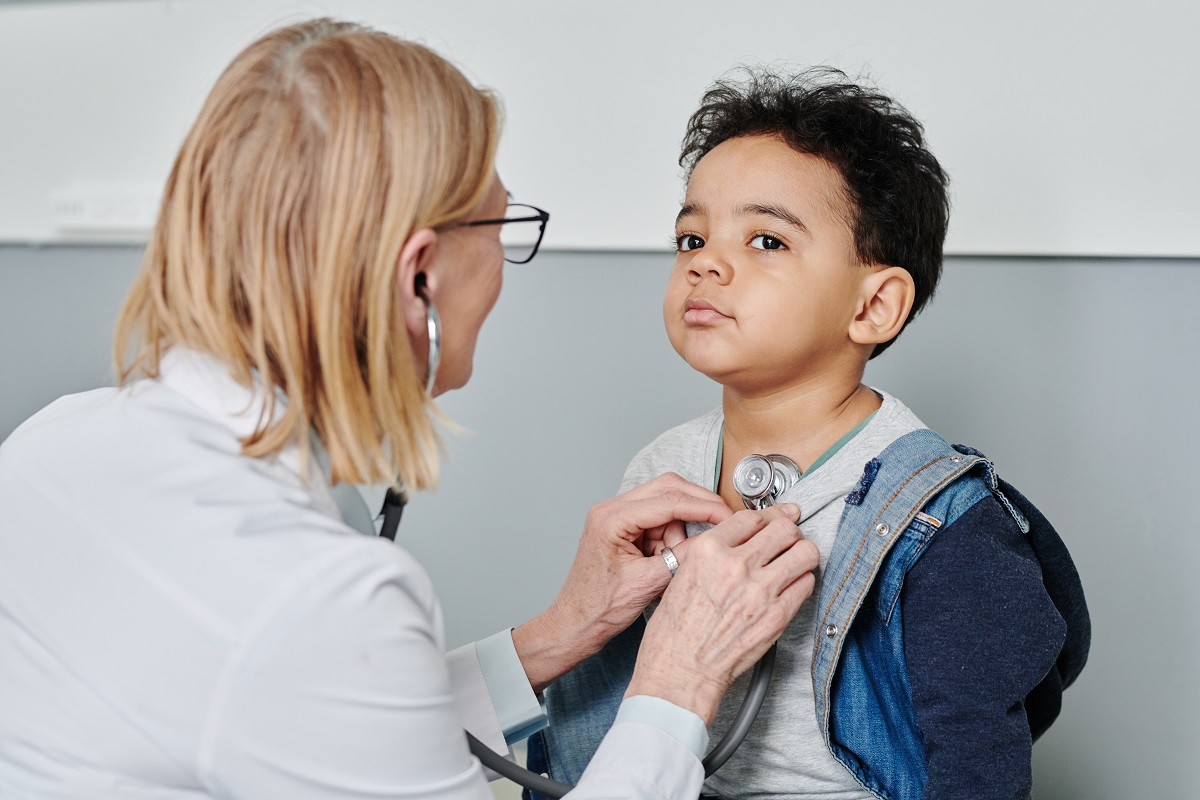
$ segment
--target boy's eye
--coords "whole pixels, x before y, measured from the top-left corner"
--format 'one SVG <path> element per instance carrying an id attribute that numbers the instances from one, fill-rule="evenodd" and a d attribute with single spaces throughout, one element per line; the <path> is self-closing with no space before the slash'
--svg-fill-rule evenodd
<path id="1" fill-rule="evenodd" d="M 769 234 L 760 234 L 753 237 L 750 242 L 750 246 L 762 250 L 776 250 L 785 249 L 784 243 L 779 239 Z"/>
<path id="2" fill-rule="evenodd" d="M 700 248 L 704 246 L 704 240 L 700 237 L 694 234 L 684 234 L 676 237 L 676 246 L 678 251 L 684 252 Z"/>

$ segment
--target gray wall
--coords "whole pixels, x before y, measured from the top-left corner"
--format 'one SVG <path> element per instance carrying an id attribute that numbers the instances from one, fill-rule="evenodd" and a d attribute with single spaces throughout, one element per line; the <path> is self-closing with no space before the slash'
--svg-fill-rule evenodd
<path id="1" fill-rule="evenodd" d="M 1056 523 L 1076 558 L 1088 592 L 1095 637 L 1090 665 L 1067 695 L 1063 717 L 1036 747 L 1036 798 L 1195 797 L 1190 768 L 1199 749 L 1200 590 L 1194 575 L 1200 547 L 1188 509 L 1200 472 L 1196 466 L 1199 326 L 1192 302 L 1200 295 L 1200 261 L 952 259 L 934 304 L 868 374 L 868 381 L 895 393 L 949 439 L 976 445 Z M 475 375 L 468 389 L 446 398 L 443 407 L 472 434 L 447 437 L 453 457 L 438 493 L 415 499 L 401 530 L 401 541 L 425 562 L 440 590 L 453 645 L 518 622 L 547 605 L 565 574 L 586 509 L 615 489 L 628 457 L 657 433 L 720 402 L 717 389 L 678 361 L 660 328 L 659 297 L 670 262 L 669 254 L 545 254 L 529 265 L 508 267 L 505 293 L 481 335 Z M 135 248 L 0 247 L 0 437 L 55 395 L 107 383 L 110 324 L 139 258 Z"/>

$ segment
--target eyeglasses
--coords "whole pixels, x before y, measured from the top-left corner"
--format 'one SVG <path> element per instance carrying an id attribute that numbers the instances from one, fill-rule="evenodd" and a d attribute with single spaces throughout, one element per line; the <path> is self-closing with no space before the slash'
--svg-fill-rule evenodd
<path id="1" fill-rule="evenodd" d="M 494 225 L 502 226 L 500 234 L 501 243 L 504 248 L 505 261 L 516 264 L 529 263 L 535 256 L 543 236 L 546 224 L 550 216 L 548 212 L 530 205 L 522 204 L 508 204 L 504 218 L 462 222 L 459 226 L 468 227 Z"/>

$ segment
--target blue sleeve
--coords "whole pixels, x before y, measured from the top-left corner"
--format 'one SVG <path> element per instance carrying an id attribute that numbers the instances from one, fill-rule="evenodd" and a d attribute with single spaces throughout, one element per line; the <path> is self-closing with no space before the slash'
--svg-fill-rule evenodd
<path id="1" fill-rule="evenodd" d="M 1040 565 L 1013 519 L 992 496 L 986 496 L 939 533 L 907 575 L 902 600 L 905 656 L 911 684 L 915 716 L 922 738 L 928 773 L 925 800 L 951 800 L 970 796 L 979 800 L 1029 798 L 1032 784 L 1030 727 L 1022 701 L 1052 668 L 1065 639 L 1065 624 L 1044 588 Z"/>

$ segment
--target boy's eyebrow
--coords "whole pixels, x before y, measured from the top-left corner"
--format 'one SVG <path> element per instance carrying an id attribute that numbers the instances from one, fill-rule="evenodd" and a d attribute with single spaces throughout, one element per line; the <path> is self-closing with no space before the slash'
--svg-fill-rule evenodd
<path id="1" fill-rule="evenodd" d="M 737 213 L 744 216 L 763 215 L 773 217 L 790 226 L 799 232 L 811 238 L 811 233 L 803 221 L 786 209 L 777 205 L 761 203 L 750 203 L 737 208 Z M 704 207 L 696 203 L 688 203 L 682 206 L 676 218 L 676 226 L 685 217 L 705 214 Z"/>
<path id="2" fill-rule="evenodd" d="M 738 209 L 739 213 L 746 215 L 764 215 L 773 217 L 787 224 L 807 236 L 811 237 L 811 233 L 807 227 L 800 219 L 783 207 L 769 204 L 747 204 Z"/>
<path id="3" fill-rule="evenodd" d="M 703 209 L 700 205 L 693 203 L 687 203 L 682 206 L 676 218 L 676 226 L 685 217 L 703 213 Z"/>

